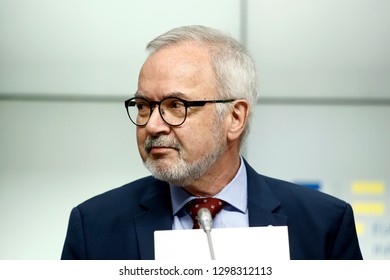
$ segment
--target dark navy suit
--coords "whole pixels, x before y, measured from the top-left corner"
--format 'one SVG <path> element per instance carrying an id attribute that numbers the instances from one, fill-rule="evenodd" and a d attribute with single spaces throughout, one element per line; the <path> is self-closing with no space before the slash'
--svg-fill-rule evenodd
<path id="1" fill-rule="evenodd" d="M 62 259 L 154 259 L 154 231 L 172 229 L 172 212 L 169 185 L 152 177 L 146 177 L 92 198 L 74 208 L 71 213 L 67 234 L 62 254 Z M 291 259 L 362 259 L 355 228 L 354 218 L 351 206 L 343 201 L 315 190 L 299 186 L 279 180 L 259 175 L 245 162 L 247 171 L 248 187 L 248 199 L 249 221 L 250 226 L 287 225 L 288 229 Z"/>

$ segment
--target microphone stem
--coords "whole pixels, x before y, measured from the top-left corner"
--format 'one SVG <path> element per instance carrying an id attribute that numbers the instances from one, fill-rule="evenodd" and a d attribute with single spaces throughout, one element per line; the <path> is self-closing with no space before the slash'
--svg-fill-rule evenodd
<path id="1" fill-rule="evenodd" d="M 207 236 L 209 248 L 210 254 L 211 256 L 211 260 L 215 260 L 214 248 L 213 247 L 211 236 L 210 230 L 205 230 Z"/>

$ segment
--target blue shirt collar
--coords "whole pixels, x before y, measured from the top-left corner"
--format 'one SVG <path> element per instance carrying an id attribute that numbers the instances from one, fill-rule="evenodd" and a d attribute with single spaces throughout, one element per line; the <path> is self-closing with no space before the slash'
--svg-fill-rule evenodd
<path id="1" fill-rule="evenodd" d="M 240 159 L 240 167 L 236 175 L 231 182 L 218 193 L 214 197 L 225 201 L 227 204 L 224 208 L 229 208 L 233 211 L 239 211 L 243 213 L 247 212 L 247 177 L 245 165 L 241 156 Z M 187 203 L 191 200 L 195 198 L 191 194 L 181 187 L 170 185 L 171 200 L 172 204 L 173 215 L 176 215 L 183 207 Z"/>

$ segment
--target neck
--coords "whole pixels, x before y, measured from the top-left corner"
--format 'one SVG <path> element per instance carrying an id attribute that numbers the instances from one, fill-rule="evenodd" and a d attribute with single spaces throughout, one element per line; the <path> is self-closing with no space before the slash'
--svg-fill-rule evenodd
<path id="1" fill-rule="evenodd" d="M 237 173 L 239 169 L 240 165 L 240 158 L 238 153 L 231 154 L 226 153 L 220 157 L 206 173 L 206 174 L 189 185 L 183 188 L 195 196 L 203 196 L 210 197 L 215 195 L 220 192 L 223 188 L 231 182 Z"/>

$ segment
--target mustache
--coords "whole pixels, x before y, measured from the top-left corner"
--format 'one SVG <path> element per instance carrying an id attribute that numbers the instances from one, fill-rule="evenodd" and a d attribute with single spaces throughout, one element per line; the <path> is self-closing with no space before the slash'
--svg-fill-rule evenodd
<path id="1" fill-rule="evenodd" d="M 154 137 L 148 136 L 146 140 L 145 139 L 144 148 L 147 153 L 149 153 L 150 152 L 152 148 L 159 147 L 163 147 L 172 148 L 180 152 L 182 148 L 179 142 L 176 138 L 167 136 L 165 135 L 159 135 L 161 136 Z"/>

